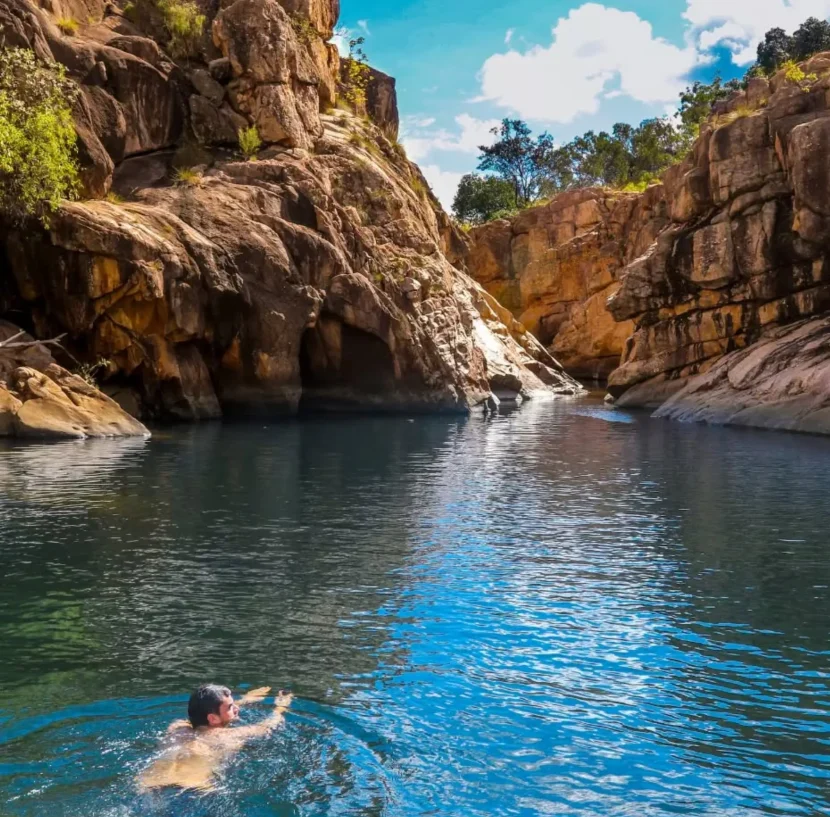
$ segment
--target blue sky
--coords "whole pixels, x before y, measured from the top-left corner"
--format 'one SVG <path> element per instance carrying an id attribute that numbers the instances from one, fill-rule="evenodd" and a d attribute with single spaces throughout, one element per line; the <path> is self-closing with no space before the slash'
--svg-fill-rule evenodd
<path id="1" fill-rule="evenodd" d="M 830 0 L 612 0 L 604 3 L 567 0 L 342 0 L 341 27 L 366 36 L 365 49 L 373 65 L 397 78 L 403 142 L 411 158 L 420 164 L 435 191 L 448 208 L 460 175 L 475 169 L 477 146 L 487 139 L 490 127 L 506 115 L 524 118 L 536 131 L 547 130 L 561 143 L 590 129 L 608 128 L 616 121 L 637 122 L 675 109 L 679 91 L 695 78 L 711 78 L 718 70 L 726 77 L 742 75 L 754 57 L 755 48 L 766 30 L 777 25 L 791 31 L 809 16 L 830 17 Z"/>

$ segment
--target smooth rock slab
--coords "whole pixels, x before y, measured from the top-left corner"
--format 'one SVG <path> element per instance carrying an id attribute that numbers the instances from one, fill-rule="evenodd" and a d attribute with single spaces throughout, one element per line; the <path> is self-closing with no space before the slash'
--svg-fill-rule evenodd
<path id="1" fill-rule="evenodd" d="M 809 433 L 830 434 L 830 318 L 825 317 L 780 328 L 749 348 L 725 356 L 706 374 L 692 379 L 686 386 L 658 409 L 654 416 L 684 421 L 775 429 Z"/>
<path id="2" fill-rule="evenodd" d="M 78 439 L 113 437 L 149 437 L 150 433 L 145 426 L 125 412 L 118 404 L 81 378 L 52 363 L 44 372 L 22 366 L 13 372 L 8 386 L 0 388 L 0 435 L 29 438 Z"/>

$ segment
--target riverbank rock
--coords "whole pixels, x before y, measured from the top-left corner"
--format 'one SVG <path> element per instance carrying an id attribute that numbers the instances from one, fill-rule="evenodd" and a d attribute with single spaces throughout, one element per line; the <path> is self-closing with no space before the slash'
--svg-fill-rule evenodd
<path id="1" fill-rule="evenodd" d="M 97 388 L 82 378 L 69 372 L 57 365 L 46 347 L 33 341 L 32 336 L 24 335 L 16 340 L 33 344 L 22 348 L 0 349 L 0 436 L 8 437 L 54 439 L 79 439 L 109 437 L 150 437 L 149 431 Z M 20 330 L 3 321 L 0 325 L 0 341 L 20 335 Z"/>
<path id="2" fill-rule="evenodd" d="M 398 117 L 393 79 L 372 71 L 365 116 L 333 108 L 341 77 L 336 49 L 328 41 L 340 7 L 336 0 L 234 0 L 207 11 L 206 32 L 187 60 L 176 61 L 166 52 L 167 36 L 154 18 L 111 7 L 100 22 L 81 26 L 75 37 L 62 36 L 48 12 L 23 0 L 0 0 L 0 8 L 19 21 L 16 44 L 29 45 L 65 64 L 83 90 L 91 156 L 99 156 L 85 200 L 63 204 L 46 230 L 38 223 L 3 225 L 6 261 L 0 295 L 0 316 L 25 313 L 41 338 L 66 333 L 68 343 L 83 360 L 107 359 L 107 391 L 124 391 L 145 417 L 193 421 L 233 415 L 294 413 L 301 407 L 468 411 L 497 397 L 516 401 L 536 392 L 575 394 L 581 389 L 531 334 L 446 257 L 447 238 L 454 232 L 416 165 L 409 162 L 396 140 Z M 242 127 L 256 127 L 263 144 L 254 161 L 243 161 L 232 141 Z"/>
<path id="3" fill-rule="evenodd" d="M 686 385 L 659 408 L 655 416 L 679 420 L 825 434 L 830 434 L 830 318 L 825 317 L 778 328 L 749 348 L 726 355 L 705 374 L 691 379 Z"/>

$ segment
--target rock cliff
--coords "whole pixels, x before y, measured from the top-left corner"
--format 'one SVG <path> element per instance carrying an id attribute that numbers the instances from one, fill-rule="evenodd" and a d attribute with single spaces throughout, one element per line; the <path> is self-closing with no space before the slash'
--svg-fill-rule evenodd
<path id="1" fill-rule="evenodd" d="M 688 158 L 640 197 L 590 190 L 564 194 L 549 204 L 473 232 L 466 262 L 472 274 L 515 312 L 575 375 L 609 374 L 609 389 L 619 405 L 659 407 L 662 416 L 830 433 L 830 338 L 827 323 L 830 293 L 830 54 L 821 54 L 802 66 L 807 79 L 796 83 L 782 71 L 770 79 L 751 79 L 746 90 L 717 106 Z"/>
<path id="2" fill-rule="evenodd" d="M 618 291 L 620 278 L 626 266 L 644 252 L 668 224 L 668 209 L 661 190 L 656 187 L 643 196 L 600 189 L 577 190 L 560 195 L 547 204 L 524 211 L 514 219 L 493 222 L 470 231 L 466 264 L 475 278 L 539 339 L 574 377 L 605 380 L 618 365 L 627 339 L 635 329 L 632 321 L 616 322 L 605 304 Z"/>
<path id="3" fill-rule="evenodd" d="M 108 360 L 108 390 L 149 416 L 193 420 L 236 413 L 296 411 L 302 399 L 313 405 L 467 410 L 476 405 L 541 390 L 571 394 L 580 389 L 535 339 L 478 285 L 448 262 L 445 252 L 459 240 L 417 169 L 398 146 L 394 80 L 373 71 L 366 96 L 366 117 L 337 108 L 341 61 L 329 40 L 339 12 L 338 0 L 230 0 L 201 8 L 208 20 L 205 34 L 188 60 L 172 60 L 156 4 L 148 0 L 119 7 L 94 0 L 48 0 L 41 9 L 24 0 L 0 0 L 0 19 L 8 45 L 30 47 L 43 59 L 60 61 L 81 88 L 76 113 L 86 199 L 61 206 L 46 230 L 35 224 L 3 225 L 5 252 L 0 275 L 0 312 L 41 338 L 65 332 L 76 356 Z M 239 129 L 254 125 L 264 144 L 255 162 L 234 155 Z M 61 34 L 55 19 L 69 14 L 84 22 L 75 36 Z"/>

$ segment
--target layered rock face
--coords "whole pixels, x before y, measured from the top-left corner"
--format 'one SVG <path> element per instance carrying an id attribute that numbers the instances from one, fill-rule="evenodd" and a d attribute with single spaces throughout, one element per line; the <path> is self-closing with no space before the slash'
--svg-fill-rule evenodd
<path id="1" fill-rule="evenodd" d="M 780 415 L 782 398 L 814 399 L 821 377 L 781 378 L 779 369 L 786 358 L 801 372 L 824 366 L 823 346 L 808 329 L 786 327 L 830 310 L 830 270 L 828 266 L 830 187 L 827 164 L 830 153 L 830 55 L 819 55 L 803 67 L 813 77 L 801 85 L 787 80 L 783 71 L 770 80 L 753 79 L 746 91 L 721 104 L 687 160 L 665 174 L 664 188 L 672 223 L 647 252 L 625 270 L 621 288 L 608 305 L 617 321 L 634 321 L 636 330 L 628 342 L 620 366 L 612 375 L 608 387 L 625 405 L 657 405 L 689 384 L 689 391 L 666 408 L 667 415 L 697 416 L 693 404 L 699 404 L 701 417 L 717 417 L 744 424 L 767 424 L 751 407 L 776 403 Z M 792 403 L 793 421 L 797 426 L 799 410 Z M 723 400 L 734 402 L 731 416 Z M 737 351 L 759 343 L 759 350 Z M 813 325 L 819 337 L 824 322 Z"/>
<path id="2" fill-rule="evenodd" d="M 830 433 L 826 407 L 830 402 L 830 373 L 826 316 L 830 306 L 830 54 L 823 53 L 802 66 L 809 78 L 800 84 L 787 79 L 784 71 L 769 80 L 753 79 L 745 91 L 718 105 L 688 158 L 640 197 L 590 190 L 567 193 L 508 222 L 497 222 L 473 232 L 466 262 L 472 274 L 515 313 L 574 375 L 609 374 L 609 389 L 619 405 L 659 408 L 662 416 Z"/>
<path id="3" fill-rule="evenodd" d="M 397 124 L 393 81 L 375 72 L 367 97 L 375 123 L 333 108 L 339 79 L 339 57 L 327 41 L 338 14 L 337 0 L 235 0 L 221 5 L 195 59 L 178 66 L 151 37 L 153 18 L 139 29 L 112 8 L 74 38 L 62 37 L 49 14 L 21 0 L 0 0 L 0 14 L 14 21 L 15 42 L 64 63 L 83 90 L 77 111 L 88 200 L 64 204 L 46 231 L 35 224 L 7 225 L 0 305 L 6 314 L 30 315 L 30 328 L 39 338 L 66 332 L 76 354 L 108 360 L 110 381 L 150 416 L 193 420 L 246 412 L 294 412 L 302 399 L 327 407 L 429 408 L 461 410 L 538 391 L 574 393 L 580 390 L 530 334 L 467 276 L 453 268 L 442 251 L 453 232 L 418 171 L 394 141 Z M 255 125 L 265 145 L 257 161 L 241 161 L 230 149 L 240 128 Z"/>
<path id="4" fill-rule="evenodd" d="M 660 188 L 654 188 L 643 196 L 598 189 L 578 190 L 562 194 L 546 205 L 529 209 L 512 220 L 496 221 L 470 231 L 466 263 L 472 275 L 548 348 L 572 376 L 587 379 L 604 379 L 618 366 L 626 341 L 635 328 L 632 322 L 617 323 L 605 306 L 609 298 L 618 291 L 621 274 L 625 266 L 644 252 L 668 223 L 668 210 Z"/>

